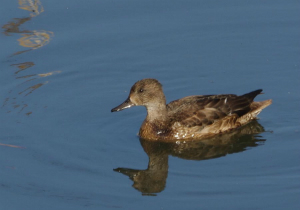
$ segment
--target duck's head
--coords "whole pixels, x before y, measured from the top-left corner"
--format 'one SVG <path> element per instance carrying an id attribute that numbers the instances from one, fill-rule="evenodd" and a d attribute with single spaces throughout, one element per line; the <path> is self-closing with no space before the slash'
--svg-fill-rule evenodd
<path id="1" fill-rule="evenodd" d="M 155 79 L 144 79 L 135 83 L 132 87 L 130 91 L 129 97 L 121 104 L 118 106 L 112 109 L 111 112 L 121 111 L 121 110 L 132 107 L 133 106 L 144 106 L 148 108 L 146 109 L 153 108 L 163 105 L 164 107 L 166 104 L 166 102 L 164 94 L 162 89 L 162 85 Z"/>

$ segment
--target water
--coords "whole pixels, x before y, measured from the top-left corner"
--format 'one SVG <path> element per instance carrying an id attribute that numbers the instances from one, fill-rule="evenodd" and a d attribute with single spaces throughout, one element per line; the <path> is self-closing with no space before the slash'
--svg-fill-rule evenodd
<path id="1" fill-rule="evenodd" d="M 40 1 L 10 1 L 3 3 L 0 9 L 0 24 L 2 28 L 0 36 L 0 99 L 2 103 L 0 111 L 0 205 L 1 209 L 124 209 L 284 209 L 299 209 L 300 182 L 299 145 L 300 93 L 299 56 L 300 18 L 298 14 L 299 1 L 162 1 L 71 1 Z M 229 135 L 208 142 L 172 143 L 150 143 L 139 139 L 136 134 L 146 114 L 144 107 L 136 107 L 117 113 L 110 113 L 111 109 L 125 100 L 133 83 L 141 78 L 157 78 L 163 85 L 167 100 L 171 101 L 188 95 L 229 93 L 242 94 L 260 88 L 264 89 L 264 95 L 258 95 L 257 100 L 273 99 L 273 104 L 261 113 L 259 122 Z M 247 132 L 253 128 L 257 132 Z"/>

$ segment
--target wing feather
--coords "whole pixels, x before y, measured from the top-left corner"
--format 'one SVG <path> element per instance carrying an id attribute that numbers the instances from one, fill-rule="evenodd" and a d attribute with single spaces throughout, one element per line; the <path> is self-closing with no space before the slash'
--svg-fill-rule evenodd
<path id="1" fill-rule="evenodd" d="M 247 113 L 251 110 L 250 106 L 253 101 L 254 97 L 263 90 L 258 90 L 239 96 L 233 94 L 213 95 L 208 95 L 190 96 L 177 100 L 170 102 L 167 106 L 169 118 L 174 122 L 179 122 L 185 126 L 190 127 L 204 127 L 233 114 L 235 114 L 239 117 Z"/>

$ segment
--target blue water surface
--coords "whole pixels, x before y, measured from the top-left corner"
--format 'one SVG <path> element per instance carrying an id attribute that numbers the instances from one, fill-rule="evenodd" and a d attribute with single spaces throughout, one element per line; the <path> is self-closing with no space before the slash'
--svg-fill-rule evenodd
<path id="1" fill-rule="evenodd" d="M 257 209 L 276 210 L 300 208 L 300 166 L 299 162 L 300 98 L 300 31 L 299 0 L 239 1 L 235 0 L 223 1 L 170 1 L 126 1 L 106 0 L 72 1 L 16 0 L 2 2 L 0 9 L 0 87 L 0 209 L 12 210 L 125 209 L 231 209 Z M 273 104 L 261 112 L 258 122 L 234 133 L 208 142 L 174 143 L 169 144 L 145 142 L 137 137 L 138 130 L 146 115 L 145 107 L 136 107 L 116 113 L 109 111 L 126 99 L 131 86 L 142 78 L 156 78 L 161 82 L 168 102 L 188 95 L 219 94 L 226 93 L 243 94 L 262 87 L 264 94 L 257 97 L 258 101 L 273 99 Z"/>

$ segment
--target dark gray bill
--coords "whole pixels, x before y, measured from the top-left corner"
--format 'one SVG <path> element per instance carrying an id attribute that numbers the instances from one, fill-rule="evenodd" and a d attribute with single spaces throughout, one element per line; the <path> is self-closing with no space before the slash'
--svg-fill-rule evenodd
<path id="1" fill-rule="evenodd" d="M 124 109 L 129 108 L 133 106 L 135 106 L 135 104 L 133 104 L 130 100 L 130 98 L 127 98 L 127 100 L 118 106 L 112 109 L 111 112 L 115 112 L 120 111 Z"/>

